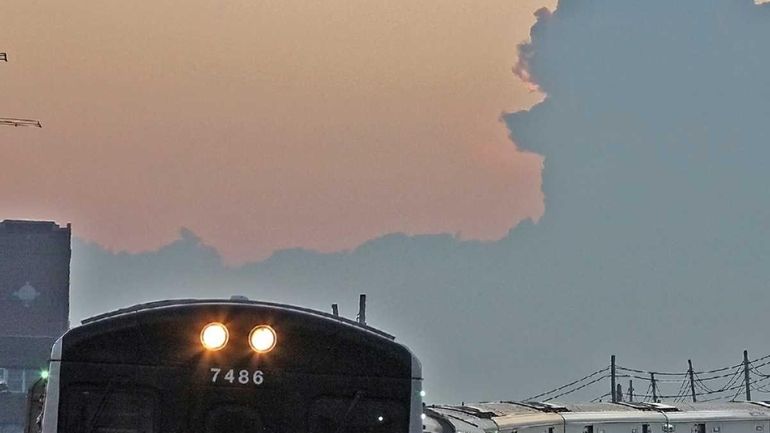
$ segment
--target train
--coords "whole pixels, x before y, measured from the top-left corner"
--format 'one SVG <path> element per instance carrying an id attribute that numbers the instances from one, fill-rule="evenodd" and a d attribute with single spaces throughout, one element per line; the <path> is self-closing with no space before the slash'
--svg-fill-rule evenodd
<path id="1" fill-rule="evenodd" d="M 53 346 L 48 373 L 32 387 L 28 395 L 26 433 L 466 433 L 770 433 L 770 402 L 651 403 L 647 402 L 589 403 L 523 402 L 509 401 L 425 406 L 421 363 L 411 350 L 381 330 L 339 316 L 290 305 L 234 298 L 227 300 L 170 300 L 141 304 L 92 317 L 65 333 Z"/>
<path id="2" fill-rule="evenodd" d="M 173 300 L 142 304 L 89 318 L 63 335 L 53 348 L 46 382 L 34 386 L 28 402 L 27 433 L 355 433 L 422 433 L 422 374 L 420 362 L 410 350 L 383 331 L 343 317 L 294 306 L 241 299 L 222 300 Z"/>
<path id="3" fill-rule="evenodd" d="M 753 433 L 770 431 L 770 402 L 740 402 L 664 403 L 643 402 L 585 403 L 562 404 L 551 402 L 524 402 L 504 401 L 472 404 L 468 403 L 458 406 L 440 405 L 426 406 L 425 411 L 424 429 L 426 433 L 675 433 Z"/>

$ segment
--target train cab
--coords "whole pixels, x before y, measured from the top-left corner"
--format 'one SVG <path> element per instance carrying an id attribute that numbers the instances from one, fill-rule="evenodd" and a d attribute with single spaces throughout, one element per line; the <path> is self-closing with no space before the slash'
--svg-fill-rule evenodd
<path id="1" fill-rule="evenodd" d="M 88 319 L 59 339 L 53 348 L 42 418 L 42 433 L 301 433 L 417 433 L 422 431 L 421 368 L 416 356 L 386 333 L 358 323 L 321 312 L 285 305 L 239 300 L 222 301 L 190 300 L 144 304 Z"/>

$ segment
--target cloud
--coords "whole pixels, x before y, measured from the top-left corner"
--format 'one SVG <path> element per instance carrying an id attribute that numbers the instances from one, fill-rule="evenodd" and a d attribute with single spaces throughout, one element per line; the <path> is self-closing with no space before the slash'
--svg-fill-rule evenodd
<path id="1" fill-rule="evenodd" d="M 528 85 L 531 91 L 537 91 L 541 90 L 531 75 L 531 67 L 530 62 L 535 53 L 533 43 L 523 43 L 518 46 L 518 55 L 516 64 L 513 69 L 514 74 L 520 78 L 524 82 Z M 536 11 L 535 14 L 537 21 L 533 27 L 531 33 L 531 38 L 536 33 L 536 29 L 544 25 L 545 21 L 551 16 L 552 12 L 547 8 L 541 8 Z"/>
<path id="2" fill-rule="evenodd" d="M 370 293 L 370 322 L 395 334 L 423 359 L 430 401 L 463 401 L 523 398 L 605 366 L 613 352 L 624 365 L 663 370 L 683 370 L 686 358 L 705 368 L 736 364 L 744 347 L 757 356 L 768 352 L 763 320 L 770 301 L 770 189 L 768 183 L 770 94 L 768 41 L 770 37 L 770 8 L 747 1 L 592 1 L 562 0 L 554 14 L 540 13 L 520 69 L 549 96 L 539 106 L 505 116 L 513 139 L 522 148 L 544 155 L 545 215 L 537 225 L 525 222 L 496 242 L 463 241 L 451 235 L 413 236 L 394 234 L 375 239 L 347 252 L 325 254 L 304 250 L 283 250 L 267 260 L 226 269 L 215 252 L 188 235 L 153 254 L 118 255 L 77 242 L 74 255 L 73 292 L 95 294 L 72 301 L 79 314 L 94 313 L 118 304 L 169 296 L 244 294 L 256 299 L 279 300 L 327 310 L 332 302 L 341 302 L 344 315 L 354 316 L 357 293 Z M 588 389 L 580 397 L 591 398 L 605 393 L 606 389 Z M 102 292 L 110 293 L 109 301 L 96 298 Z"/>
<path id="3" fill-rule="evenodd" d="M 531 11 L 556 0 L 440 0 L 280 1 L 236 1 L 221 5 L 207 0 L 191 0 L 182 8 L 172 0 L 132 5 L 109 1 L 70 7 L 54 0 L 6 0 L 12 16 L 0 27 L 0 38 L 13 61 L 3 65 L 3 111 L 43 119 L 45 128 L 33 132 L 10 128 L 0 129 L 0 198 L 8 218 L 39 218 L 73 222 L 80 236 L 117 250 L 147 251 L 172 240 L 180 223 L 192 228 L 232 264 L 265 258 L 278 249 L 305 247 L 328 251 L 347 250 L 373 237 L 396 231 L 415 233 L 458 232 L 475 239 L 499 239 L 517 222 L 543 214 L 539 156 L 512 148 L 499 113 L 533 105 L 542 95 L 530 92 L 509 72 L 517 54 L 510 48 L 524 38 L 533 19 Z"/>

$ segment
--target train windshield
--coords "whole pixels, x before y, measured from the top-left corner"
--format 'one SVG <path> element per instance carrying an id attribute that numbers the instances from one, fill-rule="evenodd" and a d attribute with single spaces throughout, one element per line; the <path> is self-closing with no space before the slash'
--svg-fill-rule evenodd
<path id="1" fill-rule="evenodd" d="M 257 411 L 247 407 L 232 405 L 228 405 L 215 408 L 209 412 L 205 424 L 205 433 L 265 433 L 265 428 L 261 416 Z"/>
<path id="2" fill-rule="evenodd" d="M 322 398 L 315 401 L 310 410 L 310 433 L 393 433 L 405 431 L 404 426 L 409 424 L 406 410 L 396 401 L 367 399 L 358 394 L 354 397 L 349 399 L 335 398 Z"/>
<path id="3" fill-rule="evenodd" d="M 64 420 L 67 432 L 100 433 L 155 433 L 157 403 L 152 393 L 134 390 L 121 390 L 110 388 L 97 389 L 93 388 L 81 388 L 70 391 L 68 400 L 70 406 L 66 412 L 68 416 Z"/>

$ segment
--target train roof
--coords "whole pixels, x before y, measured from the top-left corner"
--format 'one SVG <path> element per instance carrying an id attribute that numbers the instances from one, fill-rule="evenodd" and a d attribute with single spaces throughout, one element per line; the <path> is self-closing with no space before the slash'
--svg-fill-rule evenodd
<path id="1" fill-rule="evenodd" d="M 84 320 L 82 326 L 74 327 L 57 340 L 51 351 L 51 360 L 65 362 L 69 365 L 88 363 L 199 368 L 203 361 L 215 360 L 220 363 L 242 366 L 254 364 L 262 357 L 269 360 L 270 368 L 283 374 L 305 374 L 363 376 L 403 379 L 421 378 L 421 364 L 408 348 L 386 333 L 350 320 L 314 310 L 283 304 L 252 301 L 245 299 L 182 299 L 146 303 L 113 311 Z M 280 349 L 264 355 L 254 354 L 248 337 L 257 325 L 268 325 L 281 337 Z M 215 322 L 221 322 L 226 329 L 225 350 L 205 352 L 200 331 Z"/>
<path id="2" fill-rule="evenodd" d="M 662 403 L 625 402 L 617 403 L 571 403 L 502 401 L 496 402 L 466 403 L 460 406 L 444 405 L 426 406 L 426 414 L 440 423 L 451 424 L 454 432 L 487 432 L 526 427 L 545 426 L 566 422 L 581 423 L 645 422 L 657 421 L 662 422 L 687 422 L 697 420 L 731 420 L 751 419 L 770 416 L 770 402 L 742 402 Z M 446 433 L 446 429 L 434 430 Z"/>
<path id="3" fill-rule="evenodd" d="M 654 403 L 646 402 L 624 402 L 612 403 L 608 402 L 588 403 L 521 402 L 512 401 L 468 403 L 461 405 L 438 405 L 428 406 L 429 408 L 460 413 L 477 418 L 485 419 L 510 415 L 534 413 L 562 413 L 601 412 L 626 412 L 630 411 L 675 413 L 676 412 L 709 411 L 736 410 L 766 411 L 770 412 L 770 402 L 756 401 L 742 402 L 721 401 L 703 402 Z"/>
<path id="4" fill-rule="evenodd" d="M 380 336 L 391 340 L 395 340 L 395 336 L 378 329 L 341 316 L 336 316 L 322 311 L 286 304 L 261 301 L 256 301 L 238 297 L 234 297 L 230 299 L 174 299 L 137 304 L 132 306 L 118 309 L 90 317 L 82 320 L 81 324 L 85 325 L 129 314 L 172 307 L 187 306 L 218 305 L 247 305 L 265 307 L 308 314 L 349 325 L 371 332 Z"/>

